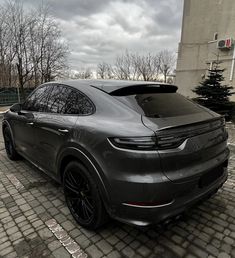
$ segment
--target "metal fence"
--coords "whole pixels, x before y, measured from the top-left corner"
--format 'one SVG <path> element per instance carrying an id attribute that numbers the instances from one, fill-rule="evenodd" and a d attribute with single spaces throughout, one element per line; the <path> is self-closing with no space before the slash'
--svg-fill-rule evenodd
<path id="1" fill-rule="evenodd" d="M 22 94 L 19 93 L 17 88 L 5 88 L 1 89 L 0 90 L 0 106 L 8 106 L 18 102 L 22 102 L 23 98 Z M 31 93 L 33 89 L 25 89 L 24 94 L 26 98 L 30 93 Z"/>

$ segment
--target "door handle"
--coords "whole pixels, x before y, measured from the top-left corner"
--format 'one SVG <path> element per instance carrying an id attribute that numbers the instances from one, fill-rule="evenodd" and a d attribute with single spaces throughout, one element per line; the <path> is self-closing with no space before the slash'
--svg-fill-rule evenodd
<path id="1" fill-rule="evenodd" d="M 64 133 L 68 133 L 70 131 L 66 129 L 58 129 L 58 131 Z"/>
<path id="2" fill-rule="evenodd" d="M 29 122 L 26 124 L 31 126 L 35 124 L 32 122 Z"/>

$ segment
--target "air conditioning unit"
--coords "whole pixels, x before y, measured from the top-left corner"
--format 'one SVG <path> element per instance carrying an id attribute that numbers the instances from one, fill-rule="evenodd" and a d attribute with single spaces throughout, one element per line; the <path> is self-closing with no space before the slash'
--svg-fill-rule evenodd
<path id="1" fill-rule="evenodd" d="M 230 50 L 232 48 L 233 44 L 233 39 L 231 38 L 226 38 L 228 39 L 219 40 L 217 46 L 218 49 L 225 50 Z"/>

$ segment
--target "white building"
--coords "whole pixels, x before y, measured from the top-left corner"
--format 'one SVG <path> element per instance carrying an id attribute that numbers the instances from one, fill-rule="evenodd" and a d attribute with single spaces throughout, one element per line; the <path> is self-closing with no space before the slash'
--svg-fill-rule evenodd
<path id="1" fill-rule="evenodd" d="M 206 75 L 206 71 L 215 60 L 219 57 L 219 60 L 222 61 L 221 67 L 226 69 L 224 73 L 225 79 L 225 83 L 235 87 L 235 69 L 234 67 L 235 51 L 233 40 L 235 40 L 235 0 L 184 0 L 184 8 L 181 41 L 179 45 L 179 49 L 176 73 L 176 83 L 179 87 L 179 92 L 186 96 L 191 97 L 195 96 L 192 91 Z M 235 101 L 235 95 L 231 98 Z"/>

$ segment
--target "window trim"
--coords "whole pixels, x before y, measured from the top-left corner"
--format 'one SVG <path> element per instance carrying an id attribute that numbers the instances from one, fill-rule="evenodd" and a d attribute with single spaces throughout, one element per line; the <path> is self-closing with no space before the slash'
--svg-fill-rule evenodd
<path id="1" fill-rule="evenodd" d="M 23 101 L 22 106 L 27 100 L 36 90 L 46 86 L 50 86 L 61 85 L 64 87 L 68 87 L 82 95 L 87 98 L 90 103 L 92 106 L 92 112 L 87 114 L 67 114 L 61 113 L 45 112 L 46 111 L 41 112 L 37 111 L 33 111 L 23 110 L 31 113 L 46 114 L 60 115 L 67 116 L 89 116 L 94 114 L 95 112 L 96 114 L 96 107 L 92 100 L 84 93 L 79 90 L 76 88 L 72 86 L 66 84 L 60 83 L 58 83 L 54 82 L 56 83 L 51 83 L 43 84 L 39 86 L 31 92 L 24 102 Z M 52 92 L 52 90 L 50 93 L 50 97 Z"/>

